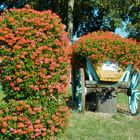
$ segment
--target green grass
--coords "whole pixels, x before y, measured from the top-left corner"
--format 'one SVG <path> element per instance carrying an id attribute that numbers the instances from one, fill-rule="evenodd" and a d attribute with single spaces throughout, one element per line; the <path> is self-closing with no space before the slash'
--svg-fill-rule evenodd
<path id="1" fill-rule="evenodd" d="M 127 103 L 128 99 L 127 101 L 128 97 L 126 94 L 122 93 L 118 93 L 117 98 L 118 105 L 119 104 L 127 104 Z"/>
<path id="2" fill-rule="evenodd" d="M 69 119 L 69 127 L 64 134 L 65 135 L 59 139 L 62 140 L 140 140 L 140 132 L 139 134 L 140 126 L 140 114 L 136 116 L 132 116 L 128 113 L 127 102 L 127 95 L 123 94 L 119 94 L 118 97 L 118 103 L 117 103 L 119 110 L 123 110 L 119 113 L 111 114 L 95 112 L 87 111 L 84 113 L 80 113 L 76 110 L 71 110 L 71 115 Z"/>
<path id="3" fill-rule="evenodd" d="M 97 113 L 87 112 L 83 114 L 79 114 L 79 113 L 75 111 L 76 112 L 71 112 L 70 122 L 70 126 L 69 127 L 66 131 L 63 138 L 61 139 L 68 140 L 139 140 L 140 138 L 140 132 L 139 134 L 140 126 L 140 116 L 127 116 L 129 115 L 119 113 L 112 115 L 100 113 Z"/>

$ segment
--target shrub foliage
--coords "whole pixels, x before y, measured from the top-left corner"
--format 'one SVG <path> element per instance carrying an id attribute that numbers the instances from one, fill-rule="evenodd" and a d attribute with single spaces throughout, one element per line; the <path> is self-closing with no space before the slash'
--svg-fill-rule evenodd
<path id="1" fill-rule="evenodd" d="M 6 101 L 8 101 L 1 110 L 0 127 L 3 136 L 7 136 L 13 138 L 14 136 L 24 138 L 37 138 L 46 137 L 47 139 L 51 136 L 55 135 L 63 129 L 65 125 L 64 122 L 66 122 L 66 117 L 68 113 L 68 109 L 65 107 L 66 89 L 68 81 L 69 67 L 69 62 L 68 51 L 69 42 L 67 34 L 64 30 L 64 26 L 61 22 L 60 18 L 49 10 L 41 12 L 31 9 L 28 5 L 24 8 L 20 9 L 11 9 L 8 11 L 4 12 L 2 16 L 0 16 L 0 49 L 2 69 L 1 70 L 3 91 L 6 96 Z M 16 100 L 13 102 L 9 101 L 12 99 Z M 27 124 L 28 120 L 31 123 Z M 59 122 L 62 125 L 58 126 Z M 7 108 L 7 112 L 4 108 Z"/>
<path id="2" fill-rule="evenodd" d="M 118 35 L 111 32 L 107 32 L 100 31 L 96 32 L 90 33 L 87 35 L 83 36 L 72 46 L 73 56 L 73 62 L 71 63 L 78 63 L 74 60 L 79 60 L 80 57 L 87 57 L 91 59 L 94 65 L 98 65 L 98 66 L 104 62 L 106 60 L 108 60 L 117 61 L 122 68 L 127 68 L 125 67 L 129 64 L 132 64 L 134 67 L 134 69 L 138 69 L 140 65 L 140 47 L 135 40 L 123 38 Z"/>

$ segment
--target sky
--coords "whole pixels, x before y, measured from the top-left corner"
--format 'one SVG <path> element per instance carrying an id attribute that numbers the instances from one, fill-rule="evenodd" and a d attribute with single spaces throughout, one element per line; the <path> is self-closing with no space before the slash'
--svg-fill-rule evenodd
<path id="1" fill-rule="evenodd" d="M 123 37 L 127 37 L 127 33 L 122 29 L 120 28 L 116 28 L 115 33 L 118 34 Z"/>
<path id="2" fill-rule="evenodd" d="M 127 32 L 125 32 L 126 27 L 126 23 L 124 22 L 122 22 L 123 27 L 121 28 L 117 28 L 115 29 L 115 33 L 118 34 L 123 37 L 127 37 L 128 33 L 127 35 Z"/>

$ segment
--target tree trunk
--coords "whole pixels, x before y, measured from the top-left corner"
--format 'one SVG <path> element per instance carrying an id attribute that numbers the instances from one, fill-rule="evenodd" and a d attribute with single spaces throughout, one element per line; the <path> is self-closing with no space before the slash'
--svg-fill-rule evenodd
<path id="1" fill-rule="evenodd" d="M 73 43 L 73 12 L 74 4 L 74 0 L 69 0 L 68 3 L 68 28 L 69 36 L 71 43 L 72 45 Z"/>

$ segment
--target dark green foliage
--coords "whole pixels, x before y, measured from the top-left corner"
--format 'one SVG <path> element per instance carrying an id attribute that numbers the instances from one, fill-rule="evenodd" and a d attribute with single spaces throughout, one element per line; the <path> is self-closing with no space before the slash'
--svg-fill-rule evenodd
<path id="1" fill-rule="evenodd" d="M 121 27 L 122 25 L 122 21 L 126 22 L 127 26 L 128 36 L 136 39 L 139 40 L 140 28 L 140 1 L 138 0 L 95 0 L 97 1 L 89 0 L 75 0 L 74 7 L 73 15 L 74 21 L 73 19 L 74 25 L 74 33 L 72 34 L 79 36 L 86 34 L 89 32 L 98 31 L 96 30 L 112 31 L 114 32 L 117 27 Z M 41 10 L 50 9 L 61 17 L 62 21 L 65 25 L 68 25 L 68 4 L 69 0 L 55 0 L 57 1 L 51 0 L 18 0 L 20 1 L 12 0 L 3 0 L 3 2 L 7 2 L 9 6 L 10 7 L 14 6 L 15 7 L 21 7 L 26 3 L 31 4 L 34 9 Z"/>

